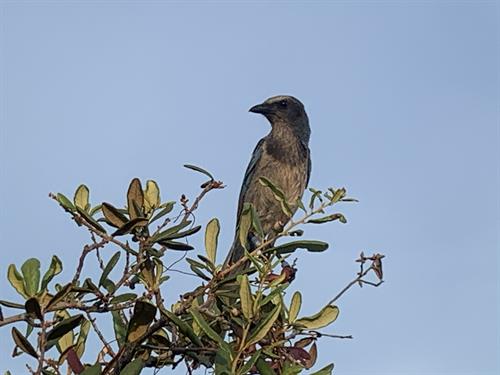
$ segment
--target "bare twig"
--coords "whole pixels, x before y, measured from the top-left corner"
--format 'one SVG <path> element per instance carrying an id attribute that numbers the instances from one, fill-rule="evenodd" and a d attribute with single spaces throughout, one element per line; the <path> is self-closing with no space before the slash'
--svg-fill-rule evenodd
<path id="1" fill-rule="evenodd" d="M 86 315 L 88 319 L 91 323 L 94 330 L 106 349 L 107 349 L 108 353 L 113 357 L 115 356 L 115 352 L 113 350 L 111 346 L 106 340 L 104 336 L 98 327 L 96 323 L 96 319 L 92 317 L 90 313 L 86 311 Z"/>

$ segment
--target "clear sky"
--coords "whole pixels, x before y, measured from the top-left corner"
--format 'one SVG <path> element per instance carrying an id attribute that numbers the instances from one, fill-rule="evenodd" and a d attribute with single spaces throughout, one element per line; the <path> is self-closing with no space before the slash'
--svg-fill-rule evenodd
<path id="1" fill-rule="evenodd" d="M 353 261 L 360 251 L 385 253 L 385 283 L 381 288 L 354 289 L 339 302 L 341 316 L 327 332 L 354 335 L 354 341 L 321 339 L 318 366 L 334 361 L 338 375 L 491 375 L 499 373 L 499 132 L 499 6 L 493 1 L 190 2 L 130 1 L 5 1 L 1 2 L 1 80 L 0 187 L 1 299 L 20 300 L 5 279 L 8 263 L 21 264 L 27 257 L 39 257 L 46 268 L 52 254 L 59 254 L 67 268 L 58 280 L 62 283 L 72 272 L 86 235 L 46 196 L 50 191 L 71 194 L 80 182 L 90 185 L 92 202 L 109 201 L 121 203 L 131 177 L 153 178 L 162 186 L 164 199 L 177 199 L 182 192 L 194 196 L 202 179 L 181 166 L 187 162 L 206 167 L 227 184 L 227 188 L 209 195 L 198 212 L 200 224 L 217 215 L 222 222 L 222 250 L 232 241 L 237 198 L 242 177 L 255 143 L 270 130 L 264 118 L 247 112 L 248 108 L 275 94 L 292 94 L 304 102 L 311 121 L 313 169 L 311 187 L 345 186 L 361 203 L 343 208 L 349 223 L 307 229 L 306 236 L 331 242 L 331 249 L 324 253 L 299 255 L 299 272 L 291 290 L 303 289 L 306 307 L 304 313 L 315 313 L 353 277 L 358 268 Z M 13 346 L 9 328 L 0 329 L 0 372 L 25 373 L 24 360 L 10 358 Z M 177 277 L 172 285 L 173 298 L 192 284 L 190 277 Z"/>

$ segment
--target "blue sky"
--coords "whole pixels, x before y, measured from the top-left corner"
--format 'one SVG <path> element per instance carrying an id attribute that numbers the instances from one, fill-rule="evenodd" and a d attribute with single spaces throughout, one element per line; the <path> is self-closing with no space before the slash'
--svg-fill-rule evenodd
<path id="1" fill-rule="evenodd" d="M 311 187 L 345 186 L 361 203 L 343 208 L 349 224 L 308 228 L 305 235 L 332 243 L 327 253 L 299 255 L 299 272 L 292 288 L 304 291 L 305 313 L 315 313 L 356 274 L 355 258 L 360 251 L 385 253 L 385 284 L 380 288 L 354 289 L 338 303 L 342 314 L 328 332 L 353 335 L 355 340 L 321 340 L 318 366 L 334 360 L 337 375 L 487 375 L 499 373 L 499 159 L 498 106 L 499 101 L 498 6 L 494 1 L 253 2 L 5 1 L 1 2 L 0 238 L 3 256 L 0 272 L 4 276 L 9 263 L 21 264 L 28 257 L 39 257 L 46 267 L 52 254 L 59 254 L 66 267 L 59 280 L 70 276 L 86 237 L 47 196 L 48 192 L 72 193 L 81 182 L 90 186 L 92 202 L 111 201 L 121 204 L 130 178 L 155 179 L 161 186 L 164 199 L 177 199 L 181 193 L 194 196 L 201 177 L 181 167 L 187 162 L 206 167 L 228 186 L 208 196 L 197 214 L 200 224 L 217 215 L 222 223 L 221 251 L 231 243 L 240 182 L 255 143 L 270 130 L 266 120 L 248 112 L 248 108 L 275 94 L 291 94 L 303 100 L 311 120 L 313 169 Z M 26 372 L 23 359 L 11 359 L 10 328 L 0 330 L 0 371 Z M 20 301 L 4 277 L 0 298 Z M 177 276 L 173 295 L 192 286 L 193 280 Z"/>

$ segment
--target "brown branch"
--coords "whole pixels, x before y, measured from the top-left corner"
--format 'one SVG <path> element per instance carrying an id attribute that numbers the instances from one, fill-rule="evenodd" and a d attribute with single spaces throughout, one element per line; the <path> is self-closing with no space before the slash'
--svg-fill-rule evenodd
<path id="1" fill-rule="evenodd" d="M 115 353 L 110 345 L 106 340 L 104 336 L 98 327 L 96 323 L 96 319 L 91 317 L 91 315 L 87 310 L 86 315 L 88 319 L 91 323 L 94 330 L 106 349 L 107 349 L 109 354 L 113 357 L 115 356 Z"/>
<path id="2" fill-rule="evenodd" d="M 42 321 L 41 328 L 41 330 L 39 334 L 38 345 L 40 352 L 38 358 L 38 367 L 35 373 L 37 375 L 42 375 L 42 372 L 45 359 L 46 333 L 47 323 L 46 321 Z"/>
<path id="3" fill-rule="evenodd" d="M 195 199 L 192 205 L 188 209 L 187 204 L 187 200 L 185 204 L 184 219 L 182 220 L 186 220 L 198 207 L 200 202 L 207 193 L 212 190 L 217 189 L 222 189 L 226 186 L 224 186 L 222 181 L 211 180 L 206 184 L 201 192 Z"/>
<path id="4" fill-rule="evenodd" d="M 0 321 L 0 327 L 6 326 L 6 325 L 18 322 L 23 321 L 29 322 L 29 319 L 26 313 L 23 313 L 8 317 L 1 320 Z"/>

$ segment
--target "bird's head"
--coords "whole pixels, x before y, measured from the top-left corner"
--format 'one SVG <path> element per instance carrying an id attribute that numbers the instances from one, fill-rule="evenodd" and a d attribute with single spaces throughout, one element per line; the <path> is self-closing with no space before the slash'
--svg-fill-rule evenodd
<path id="1" fill-rule="evenodd" d="M 307 116 L 304 106 L 300 101 L 292 96 L 284 95 L 278 95 L 268 99 L 263 104 L 258 104 L 250 108 L 250 112 L 259 113 L 265 116 L 269 121 L 273 125 L 280 123 L 292 126 L 308 126 L 309 122 Z"/>

